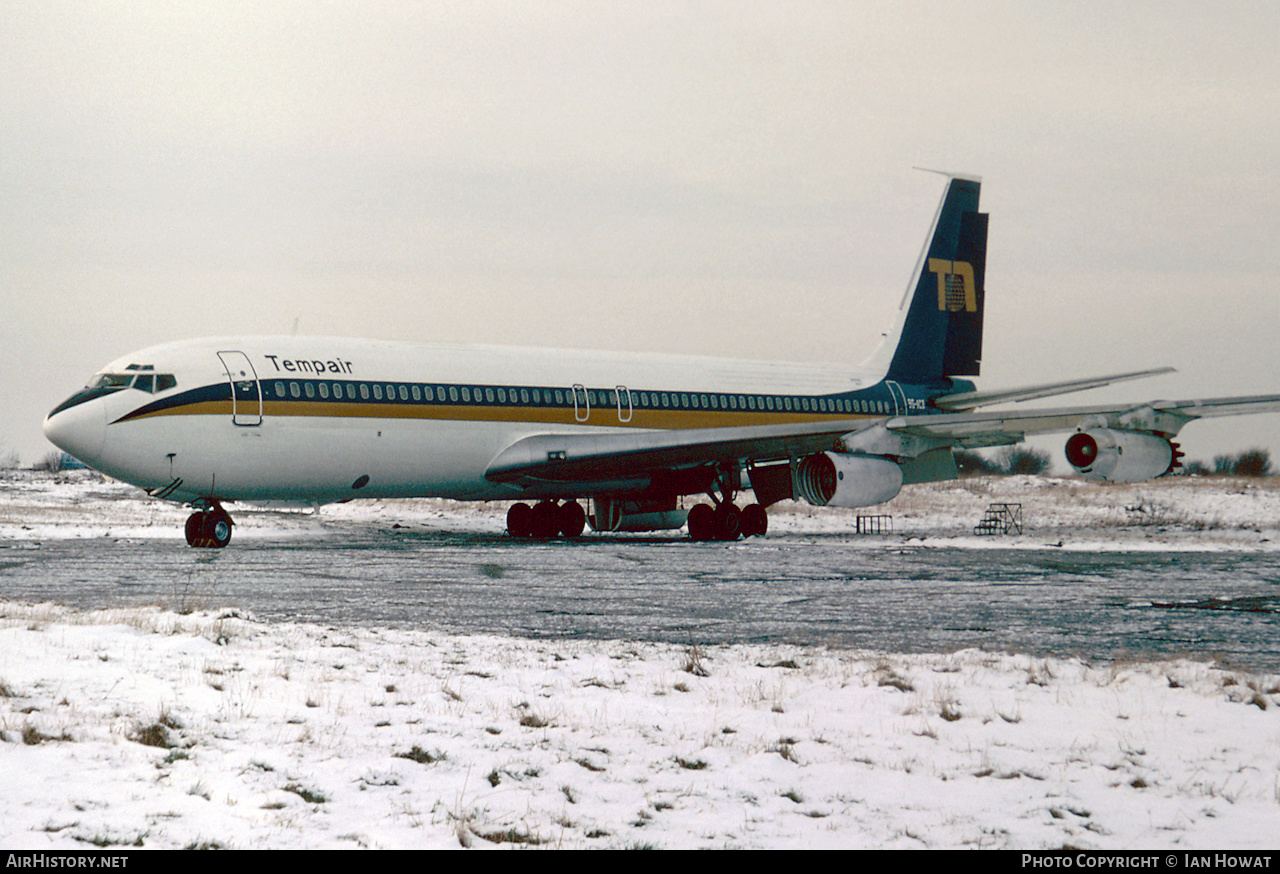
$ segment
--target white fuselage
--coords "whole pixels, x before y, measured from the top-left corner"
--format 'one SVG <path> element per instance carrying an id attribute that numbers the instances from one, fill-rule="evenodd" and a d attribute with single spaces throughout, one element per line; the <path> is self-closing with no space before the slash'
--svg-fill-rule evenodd
<path id="1" fill-rule="evenodd" d="M 471 501 L 544 496 L 487 480 L 484 474 L 495 457 L 522 438 L 540 434 L 701 428 L 796 423 L 890 415 L 906 401 L 876 374 L 792 364 L 773 364 L 681 356 L 635 355 L 546 349 L 427 345 L 329 338 L 259 337 L 189 341 L 150 347 L 109 364 L 98 381 L 109 385 L 71 398 L 46 419 L 45 432 L 54 443 L 98 470 L 171 500 L 284 500 L 322 503 L 361 497 L 435 496 Z"/>

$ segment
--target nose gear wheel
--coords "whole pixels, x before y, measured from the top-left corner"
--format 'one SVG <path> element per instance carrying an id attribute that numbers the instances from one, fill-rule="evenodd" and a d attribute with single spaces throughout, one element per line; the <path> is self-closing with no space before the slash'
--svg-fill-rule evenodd
<path id="1" fill-rule="evenodd" d="M 185 522 L 185 534 L 188 545 L 198 548 L 225 548 L 230 541 L 233 523 L 228 513 L 220 507 L 215 507 L 209 510 L 194 512 Z"/>

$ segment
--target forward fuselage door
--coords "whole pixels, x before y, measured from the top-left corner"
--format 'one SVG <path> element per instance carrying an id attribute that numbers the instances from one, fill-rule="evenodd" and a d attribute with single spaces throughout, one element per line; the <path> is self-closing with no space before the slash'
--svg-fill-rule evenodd
<path id="1" fill-rule="evenodd" d="M 238 426 L 256 426 L 262 424 L 262 399 L 257 375 L 247 355 L 238 351 L 222 351 L 217 353 L 227 374 L 232 390 L 233 414 L 233 423 Z"/>

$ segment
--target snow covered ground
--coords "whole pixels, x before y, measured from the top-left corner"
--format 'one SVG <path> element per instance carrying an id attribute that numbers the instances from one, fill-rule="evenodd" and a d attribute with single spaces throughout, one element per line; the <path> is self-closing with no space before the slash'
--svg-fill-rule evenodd
<path id="1" fill-rule="evenodd" d="M 260 847 L 736 847 L 1269 848 L 1280 834 L 1280 678 L 1227 672 L 1193 662 L 1098 665 L 977 652 L 915 656 L 747 646 L 694 650 L 655 644 L 534 641 L 252 622 L 230 611 L 183 616 L 146 609 L 74 615 L 52 606 L 0 606 L 0 846 L 45 849 L 114 845 Z"/>
<path id="2" fill-rule="evenodd" d="M 259 622 L 230 608 L 182 616 L 151 608 L 90 612 L 0 601 L 0 847 L 41 849 L 113 847 L 704 847 L 1275 848 L 1280 834 L 1280 678 L 1187 661 L 1100 664 L 980 652 L 910 655 L 777 646 L 685 647 L 637 642 L 537 641 L 392 630 Z M 973 547 L 1062 544 L 1064 548 L 1275 549 L 1280 492 L 1272 481 L 1172 480 L 1145 486 L 1100 488 L 1070 480 L 972 480 L 910 489 L 891 504 L 897 540 Z M 180 537 L 182 510 L 138 499 L 135 492 L 88 474 L 20 475 L 0 479 L 0 557 L 52 537 Z M 335 536 L 370 523 L 500 531 L 501 512 L 428 501 L 354 503 L 315 514 L 239 514 L 236 537 Z M 847 529 L 851 514 L 786 507 L 770 516 L 776 537 L 827 536 Z M 988 501 L 1021 500 L 1030 531 L 1021 538 L 974 538 L 971 528 Z"/>
<path id="3" fill-rule="evenodd" d="M 770 537 L 845 535 L 853 531 L 855 516 L 876 513 L 892 514 L 893 536 L 884 539 L 917 545 L 975 548 L 1041 548 L 1048 546 L 1081 550 L 1280 550 L 1280 479 L 1174 478 L 1133 485 L 1100 485 L 1073 478 L 1041 477 L 982 478 L 909 486 L 894 500 L 878 508 L 848 510 L 785 502 L 770 508 Z M 0 471 L 0 542 L 74 537 L 155 538 L 181 539 L 187 508 L 150 499 L 137 489 L 86 471 L 49 474 L 27 471 Z M 505 527 L 505 505 L 472 504 L 433 499 L 356 501 L 321 508 L 266 512 L 231 504 L 236 526 L 233 542 L 241 538 L 340 537 L 370 525 L 501 533 Z M 990 503 L 1022 503 L 1026 532 L 1022 537 L 976 537 L 973 529 Z"/>

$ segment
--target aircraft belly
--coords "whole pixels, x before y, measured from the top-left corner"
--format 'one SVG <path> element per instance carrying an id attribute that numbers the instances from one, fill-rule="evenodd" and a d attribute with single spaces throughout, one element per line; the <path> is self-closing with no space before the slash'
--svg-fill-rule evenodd
<path id="1" fill-rule="evenodd" d="M 494 455 L 528 430 L 524 427 L 515 435 L 510 423 L 312 417 L 304 418 L 266 417 L 260 426 L 236 426 L 227 416 L 156 417 L 111 427 L 111 453 L 99 470 L 153 492 L 168 489 L 167 498 L 186 501 L 212 496 L 224 500 L 291 500 L 324 503 L 355 498 L 442 497 L 476 500 L 510 497 L 512 490 L 486 481 L 483 473 Z"/>

